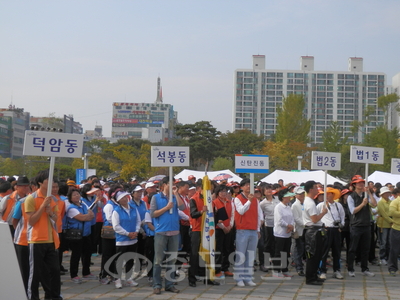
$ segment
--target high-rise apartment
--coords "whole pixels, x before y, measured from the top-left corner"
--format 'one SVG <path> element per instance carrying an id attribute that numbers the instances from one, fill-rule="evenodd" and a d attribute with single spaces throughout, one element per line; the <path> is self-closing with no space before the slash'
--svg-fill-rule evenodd
<path id="1" fill-rule="evenodd" d="M 233 115 L 233 130 L 247 129 L 254 133 L 264 135 L 268 138 L 276 131 L 276 107 L 282 104 L 282 98 L 290 94 L 299 94 L 304 96 L 306 105 L 302 113 L 311 121 L 310 139 L 312 144 L 322 143 L 322 133 L 333 121 L 337 121 L 343 128 L 344 134 L 348 135 L 351 142 L 361 142 L 365 134 L 371 132 L 376 126 L 384 124 L 384 112 L 377 105 L 377 98 L 385 94 L 386 76 L 383 72 L 363 72 L 363 59 L 358 57 L 348 58 L 348 71 L 314 71 L 314 56 L 301 56 L 300 61 L 300 70 L 278 70 L 266 69 L 265 55 L 253 55 L 253 65 L 251 69 L 236 69 L 235 74 L 235 81 Z M 354 135 L 351 132 L 352 122 L 356 120 L 362 122 L 365 118 L 364 112 L 368 105 L 372 108 L 371 122 Z"/>

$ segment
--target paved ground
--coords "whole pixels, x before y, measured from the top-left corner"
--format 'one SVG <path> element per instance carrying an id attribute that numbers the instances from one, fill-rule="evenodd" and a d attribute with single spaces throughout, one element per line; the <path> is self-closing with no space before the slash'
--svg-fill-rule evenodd
<path id="1" fill-rule="evenodd" d="M 317 299 L 393 299 L 400 299 L 400 274 L 396 277 L 389 276 L 386 266 L 370 266 L 370 270 L 375 273 L 375 277 L 365 277 L 361 275 L 360 267 L 356 267 L 356 278 L 350 278 L 346 272 L 342 272 L 345 278 L 341 280 L 330 278 L 332 271 L 328 271 L 328 278 L 322 287 L 305 285 L 304 277 L 295 276 L 290 280 L 262 280 L 261 276 L 267 274 L 260 271 L 255 272 L 255 281 L 258 286 L 240 288 L 235 286 L 234 278 L 226 278 L 224 284 L 220 286 L 207 286 L 200 282 L 196 288 L 190 287 L 186 278 L 176 286 L 180 291 L 179 295 L 162 291 L 162 295 L 154 295 L 152 287 L 148 285 L 146 277 L 138 280 L 139 286 L 134 288 L 125 287 L 121 289 L 115 289 L 114 284 L 102 285 L 96 280 L 87 281 L 81 284 L 74 284 L 69 279 L 69 274 L 62 276 L 62 294 L 65 299 L 107 299 L 111 300 L 122 299 L 193 299 L 199 300 L 212 299 L 228 300 L 245 299 L 251 300 L 268 299 L 302 299 L 306 300 Z M 93 258 L 94 265 L 91 269 L 93 274 L 98 275 L 100 262 L 100 257 Z M 67 269 L 69 257 L 64 257 L 64 265 Z"/>

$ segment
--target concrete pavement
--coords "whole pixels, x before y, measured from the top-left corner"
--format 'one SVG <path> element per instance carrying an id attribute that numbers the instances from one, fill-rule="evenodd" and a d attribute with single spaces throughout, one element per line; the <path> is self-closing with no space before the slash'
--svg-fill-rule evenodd
<path id="1" fill-rule="evenodd" d="M 71 282 L 68 274 L 62 276 L 62 296 L 66 299 L 105 299 L 109 300 L 126 299 L 140 300 L 145 299 L 170 299 L 201 300 L 210 299 L 227 300 L 246 299 L 250 300 L 271 299 L 295 299 L 300 300 L 323 299 L 400 299 L 400 275 L 393 277 L 388 274 L 387 266 L 378 266 L 370 265 L 370 271 L 375 272 L 375 277 L 366 277 L 361 274 L 360 267 L 356 267 L 356 277 L 352 278 L 343 270 L 344 280 L 332 279 L 332 269 L 328 270 L 327 279 L 323 286 L 306 286 L 304 277 L 295 276 L 290 280 L 260 279 L 266 273 L 259 271 L 255 272 L 254 281 L 258 286 L 240 288 L 235 286 L 233 278 L 226 278 L 224 284 L 220 286 L 206 286 L 200 281 L 195 288 L 189 286 L 186 278 L 175 286 L 181 291 L 177 294 L 163 291 L 161 295 L 153 295 L 153 288 L 147 283 L 147 277 L 137 280 L 139 287 L 125 287 L 121 289 L 116 289 L 113 283 L 106 285 L 101 285 L 98 280 L 89 280 L 81 284 L 76 284 Z M 100 257 L 93 257 L 94 266 L 90 269 L 94 275 L 98 275 L 100 268 Z M 64 267 L 69 269 L 69 257 L 64 257 Z"/>

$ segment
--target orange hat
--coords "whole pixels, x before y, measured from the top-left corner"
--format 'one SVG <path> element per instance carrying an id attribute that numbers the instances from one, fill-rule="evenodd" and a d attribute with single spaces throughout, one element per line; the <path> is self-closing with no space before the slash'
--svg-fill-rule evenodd
<path id="1" fill-rule="evenodd" d="M 357 183 L 360 182 L 364 182 L 365 184 L 365 180 L 361 177 L 363 176 L 357 175 L 353 176 L 352 179 L 351 184 Z"/>
<path id="2" fill-rule="evenodd" d="M 318 194 L 313 198 L 316 199 L 317 199 L 319 195 L 324 194 L 324 190 L 320 188 L 318 188 Z"/>
<path id="3" fill-rule="evenodd" d="M 352 192 L 351 190 L 347 189 L 343 189 L 341 192 L 341 196 L 345 195 Z"/>
<path id="4" fill-rule="evenodd" d="M 192 180 L 192 179 L 196 180 L 196 177 L 193 175 L 189 175 L 188 178 L 188 180 Z"/>
<path id="5" fill-rule="evenodd" d="M 327 191 L 326 189 L 327 194 L 329 193 L 333 193 L 334 195 L 334 200 L 339 199 L 341 195 L 340 191 L 338 189 L 330 187 L 327 187 Z"/>

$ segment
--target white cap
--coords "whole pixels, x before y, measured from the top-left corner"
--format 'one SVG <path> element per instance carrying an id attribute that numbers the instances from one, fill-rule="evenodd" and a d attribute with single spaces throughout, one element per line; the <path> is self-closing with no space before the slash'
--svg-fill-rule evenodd
<path id="1" fill-rule="evenodd" d="M 129 196 L 130 194 L 124 191 L 120 191 L 122 192 L 118 192 L 117 195 L 116 201 L 119 202 L 120 200 L 126 196 Z"/>
<path id="2" fill-rule="evenodd" d="M 383 196 L 381 195 L 388 192 L 391 193 L 390 189 L 386 186 L 383 186 L 380 190 L 380 194 L 378 195 Z"/>
<path id="3" fill-rule="evenodd" d="M 135 192 L 143 190 L 143 188 L 139 185 L 138 184 L 132 192 Z"/>
<path id="4" fill-rule="evenodd" d="M 157 185 L 153 182 L 150 182 L 146 183 L 145 187 L 146 189 L 149 188 L 156 186 Z"/>
<path id="5" fill-rule="evenodd" d="M 299 195 L 305 193 L 305 190 L 300 186 L 296 186 L 293 191 L 295 194 Z"/>

